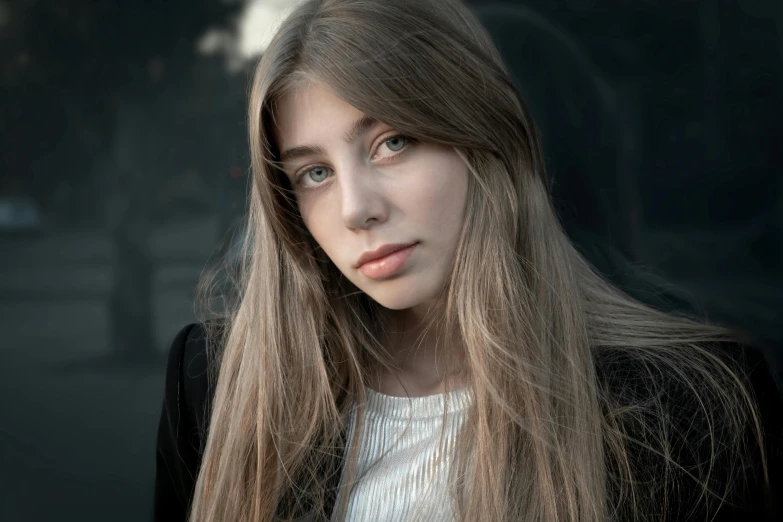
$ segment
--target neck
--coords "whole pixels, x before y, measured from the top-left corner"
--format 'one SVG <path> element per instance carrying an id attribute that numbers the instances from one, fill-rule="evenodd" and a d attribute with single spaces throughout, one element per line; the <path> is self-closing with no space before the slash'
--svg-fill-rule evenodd
<path id="1" fill-rule="evenodd" d="M 454 389 L 465 387 L 464 379 L 460 374 L 464 366 L 464 349 L 458 332 L 444 332 L 441 326 L 442 321 L 429 309 L 423 309 L 389 310 L 391 328 L 389 334 L 383 341 L 384 347 L 399 369 L 395 370 L 378 365 L 370 380 L 370 386 L 377 391 L 392 396 L 423 396 L 446 392 L 447 388 Z"/>

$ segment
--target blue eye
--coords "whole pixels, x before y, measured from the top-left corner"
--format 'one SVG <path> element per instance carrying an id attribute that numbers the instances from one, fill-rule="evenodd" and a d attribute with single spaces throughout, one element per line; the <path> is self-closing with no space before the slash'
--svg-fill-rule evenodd
<path id="1" fill-rule="evenodd" d="M 328 175 L 329 167 L 317 165 L 306 169 L 296 176 L 295 184 L 307 190 L 316 188 L 321 185 Z M 403 153 L 411 144 L 416 142 L 416 140 L 407 136 L 398 134 L 385 139 L 381 143 L 381 145 L 386 144 L 392 154 L 386 157 L 391 158 Z M 321 175 L 325 177 L 317 179 L 309 175 L 318 171 L 322 171 Z M 315 183 L 309 186 L 306 182 L 305 176 Z"/>
<path id="2" fill-rule="evenodd" d="M 316 173 L 318 170 L 323 171 L 325 177 L 328 172 L 328 168 L 320 166 L 318 166 L 304 172 L 302 177 L 303 177 L 312 173 Z M 318 182 L 323 181 L 327 178 L 319 179 L 314 179 L 311 177 L 312 180 Z"/>
<path id="3" fill-rule="evenodd" d="M 399 149 L 395 150 L 394 148 L 390 147 L 389 147 L 393 152 L 397 152 L 403 148 L 408 141 L 409 140 L 407 137 L 401 135 L 395 136 L 394 136 L 383 142 L 386 144 L 389 144 L 395 141 L 399 142 L 403 142 Z"/>

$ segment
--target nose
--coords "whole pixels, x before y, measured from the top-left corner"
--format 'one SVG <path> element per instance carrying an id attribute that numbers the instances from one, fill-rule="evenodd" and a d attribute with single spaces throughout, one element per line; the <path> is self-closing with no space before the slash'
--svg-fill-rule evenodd
<path id="1" fill-rule="evenodd" d="M 342 169 L 337 175 L 338 179 L 342 218 L 347 227 L 353 229 L 366 229 L 374 223 L 386 221 L 388 209 L 388 202 L 377 172 L 372 165 L 362 164 L 353 164 Z"/>

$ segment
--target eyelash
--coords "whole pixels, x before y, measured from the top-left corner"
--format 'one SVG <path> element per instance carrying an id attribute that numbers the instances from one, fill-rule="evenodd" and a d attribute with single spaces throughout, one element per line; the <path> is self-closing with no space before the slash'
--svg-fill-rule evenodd
<path id="1" fill-rule="evenodd" d="M 379 146 L 395 139 L 401 138 L 405 140 L 405 144 L 403 148 L 389 156 L 386 158 L 394 158 L 406 152 L 411 146 L 417 142 L 414 138 L 401 134 L 395 134 L 383 139 Z M 311 186 L 304 185 L 302 181 L 305 176 L 314 169 L 322 166 L 319 165 L 314 165 L 306 168 L 296 175 L 294 181 L 296 186 L 300 187 L 305 190 L 314 190 L 319 188 L 326 180 L 321 181 Z"/>

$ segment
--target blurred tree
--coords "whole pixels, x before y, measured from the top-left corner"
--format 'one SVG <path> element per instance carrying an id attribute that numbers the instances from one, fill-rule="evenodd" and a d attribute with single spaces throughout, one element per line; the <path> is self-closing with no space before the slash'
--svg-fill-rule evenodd
<path id="1" fill-rule="evenodd" d="M 196 40 L 209 24 L 222 23 L 239 7 L 212 0 L 173 0 L 165 2 L 95 2 L 91 0 L 73 0 L 66 3 L 29 0 L 25 2 L 3 2 L 0 6 L 0 61 L 2 68 L 0 134 L 0 196 L 16 191 L 33 197 L 43 209 L 50 230 L 77 226 L 109 231 L 115 239 L 115 287 L 111 300 L 112 344 L 123 357 L 144 357 L 156 350 L 151 335 L 151 289 L 153 261 L 148 246 L 153 220 L 168 203 L 154 197 L 174 173 L 188 169 L 215 151 L 187 143 L 187 126 L 181 118 L 183 112 L 203 113 L 204 102 L 191 95 L 197 59 Z M 173 149 L 191 151 L 191 162 L 174 163 Z M 167 101 L 179 98 L 185 102 L 161 106 L 158 101 L 163 95 Z M 163 123 L 171 127 L 165 135 L 156 131 Z M 230 162 L 224 160 L 226 177 Z M 152 112 L 153 118 L 138 118 Z"/>

